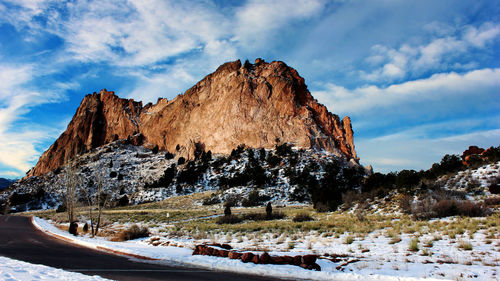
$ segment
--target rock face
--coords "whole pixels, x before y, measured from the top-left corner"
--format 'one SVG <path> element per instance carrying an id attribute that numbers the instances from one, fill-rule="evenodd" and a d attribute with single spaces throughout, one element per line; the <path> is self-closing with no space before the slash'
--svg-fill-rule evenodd
<path id="1" fill-rule="evenodd" d="M 258 58 L 254 64 L 246 63 L 242 65 L 239 60 L 221 65 L 214 73 L 210 74 L 184 93 L 171 100 L 159 99 L 157 103 L 144 106 L 139 102 L 119 98 L 114 93 L 105 90 L 85 97 L 65 132 L 57 140 L 40 158 L 36 166 L 26 176 L 40 175 L 55 169 L 77 155 L 94 148 L 118 139 L 129 139 L 134 144 L 154 147 L 158 146 L 160 150 L 168 150 L 180 156 L 192 158 L 196 150 L 210 150 L 214 153 L 229 153 L 240 144 L 256 148 L 273 148 L 277 141 L 291 143 L 295 146 L 340 153 L 349 158 L 357 159 L 353 141 L 353 133 L 349 117 L 344 117 L 342 121 L 337 115 L 331 113 L 311 96 L 303 79 L 294 69 L 279 61 L 267 63 Z"/>

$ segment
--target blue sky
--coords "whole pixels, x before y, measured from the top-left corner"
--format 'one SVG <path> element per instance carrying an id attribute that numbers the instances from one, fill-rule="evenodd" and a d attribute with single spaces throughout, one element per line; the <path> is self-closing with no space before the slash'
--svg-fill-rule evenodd
<path id="1" fill-rule="evenodd" d="M 385 172 L 403 169 L 425 169 L 448 153 L 459 154 L 470 145 L 499 146 L 500 140 L 500 2 L 487 0 L 435 1 L 348 1 L 295 0 L 275 1 L 224 1 L 102 0 L 70 1 L 38 0 L 0 0 L 0 176 L 12 178 L 22 176 L 65 129 L 84 95 L 105 88 L 113 90 L 120 96 L 149 102 L 161 97 L 171 98 L 184 91 L 227 60 L 263 58 L 267 61 L 281 60 L 293 67 L 304 77 L 311 93 L 333 113 L 350 116 L 353 122 L 356 149 L 363 165 L 372 164 L 375 170 Z"/>

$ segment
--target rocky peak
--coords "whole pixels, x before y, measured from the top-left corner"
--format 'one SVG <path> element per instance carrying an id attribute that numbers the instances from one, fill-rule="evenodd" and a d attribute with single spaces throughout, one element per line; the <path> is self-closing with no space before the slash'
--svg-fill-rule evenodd
<path id="1" fill-rule="evenodd" d="M 184 93 L 171 100 L 161 99 L 155 104 L 149 104 L 143 107 L 141 102 L 119 98 L 114 93 L 103 90 L 85 97 L 65 132 L 58 139 L 41 157 L 36 166 L 29 172 L 28 176 L 41 175 L 60 166 L 78 154 L 118 139 L 136 138 L 140 135 L 142 145 L 160 148 L 189 158 L 193 156 L 195 150 L 201 147 L 214 153 L 229 153 L 236 147 L 241 144 L 256 148 L 273 148 L 278 140 L 300 147 L 331 152 L 353 159 L 357 159 L 353 141 L 353 133 L 349 117 L 340 118 L 314 99 L 308 90 L 304 80 L 294 69 L 279 60 L 269 63 L 257 58 L 254 64 L 238 61 L 225 63 Z"/>

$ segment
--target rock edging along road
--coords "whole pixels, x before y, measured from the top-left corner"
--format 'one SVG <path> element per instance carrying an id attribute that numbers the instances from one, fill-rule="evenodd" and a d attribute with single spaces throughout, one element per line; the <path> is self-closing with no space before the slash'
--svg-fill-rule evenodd
<path id="1" fill-rule="evenodd" d="M 72 243 L 66 239 L 47 235 L 45 231 L 41 231 L 31 223 L 31 218 L 19 216 L 0 216 L 0 255 L 35 264 L 41 264 L 70 271 L 83 273 L 87 275 L 97 275 L 107 278 L 118 280 L 214 280 L 277 280 L 270 278 L 194 268 L 161 264 L 157 261 L 142 262 L 132 259 L 130 254 L 122 256 L 106 252 L 93 247 L 91 248 Z"/>

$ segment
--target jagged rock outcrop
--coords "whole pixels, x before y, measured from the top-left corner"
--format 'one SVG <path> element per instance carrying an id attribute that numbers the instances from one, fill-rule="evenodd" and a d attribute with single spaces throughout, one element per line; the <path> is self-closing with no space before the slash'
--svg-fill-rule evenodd
<path id="1" fill-rule="evenodd" d="M 79 154 L 117 139 L 129 139 L 151 147 L 155 146 L 189 158 L 193 156 L 196 149 L 210 150 L 214 153 L 230 153 L 232 149 L 241 144 L 256 148 L 260 147 L 271 148 L 275 146 L 276 140 L 291 143 L 298 147 L 310 148 L 343 154 L 348 158 L 357 159 L 353 141 L 353 133 L 349 117 L 344 117 L 342 121 L 337 115 L 331 113 L 311 96 L 303 79 L 296 70 L 279 61 L 268 63 L 258 58 L 253 65 L 247 62 L 242 65 L 239 60 L 223 64 L 213 73 L 208 75 L 189 90 L 170 101 L 160 98 L 157 103 L 144 106 L 139 102 L 119 98 L 113 93 L 105 90 L 85 97 L 67 129 L 49 149 L 41 156 L 39 162 L 26 176 L 41 175 L 58 167 Z"/>

